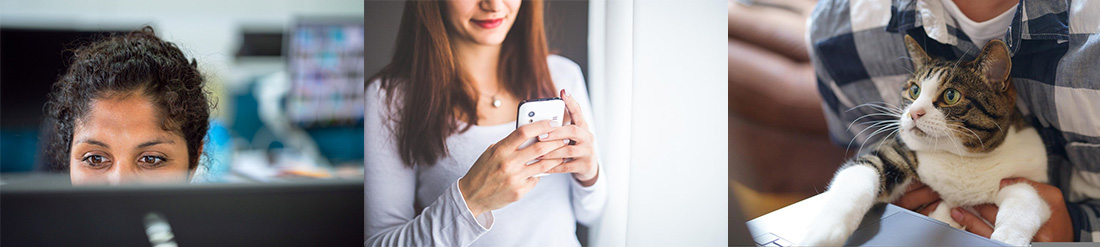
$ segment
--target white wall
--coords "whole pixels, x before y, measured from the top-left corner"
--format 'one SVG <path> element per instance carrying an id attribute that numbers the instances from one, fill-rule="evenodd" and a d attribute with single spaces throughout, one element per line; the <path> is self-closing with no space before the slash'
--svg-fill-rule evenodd
<path id="1" fill-rule="evenodd" d="M 633 68 L 631 144 L 627 246 L 725 246 L 727 242 L 728 166 L 728 109 L 726 0 L 640 0 L 633 3 Z"/>

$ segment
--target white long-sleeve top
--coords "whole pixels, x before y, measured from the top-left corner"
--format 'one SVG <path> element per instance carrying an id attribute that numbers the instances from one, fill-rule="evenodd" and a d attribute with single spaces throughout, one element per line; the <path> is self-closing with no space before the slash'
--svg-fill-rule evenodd
<path id="1" fill-rule="evenodd" d="M 588 225 L 600 216 L 607 197 L 605 176 L 602 167 L 596 183 L 589 187 L 584 187 L 570 174 L 553 174 L 541 178 L 539 183 L 521 199 L 500 209 L 489 211 L 476 216 L 469 210 L 458 187 L 458 181 L 490 145 L 501 140 L 515 130 L 515 123 L 487 126 L 473 126 L 465 132 L 453 134 L 445 140 L 450 155 L 442 157 L 433 165 L 408 168 L 399 156 L 393 121 L 389 121 L 393 107 L 387 103 L 379 82 L 374 80 L 366 90 L 365 127 L 365 225 L 366 246 L 579 246 L 575 226 L 577 222 Z M 585 118 L 592 127 L 591 107 L 580 66 L 566 58 L 552 55 L 547 58 L 554 87 L 568 91 L 580 103 Z"/>

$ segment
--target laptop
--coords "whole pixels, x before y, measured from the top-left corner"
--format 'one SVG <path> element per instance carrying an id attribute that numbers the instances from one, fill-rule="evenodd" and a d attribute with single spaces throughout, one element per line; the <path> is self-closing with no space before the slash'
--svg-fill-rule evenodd
<path id="1" fill-rule="evenodd" d="M 943 222 L 928 217 L 891 204 L 878 204 L 870 209 L 845 246 L 1009 246 L 1003 243 L 952 227 Z M 760 246 L 797 246 L 802 240 L 809 223 L 821 210 L 827 199 L 820 194 L 815 196 L 751 220 L 746 223 L 754 242 Z"/>
<path id="2" fill-rule="evenodd" d="M 200 184 L 75 187 L 69 185 L 68 175 L 44 174 L 22 175 L 0 174 L 0 246 L 293 246 L 362 246 L 364 239 L 363 180 L 315 180 L 268 184 Z"/>

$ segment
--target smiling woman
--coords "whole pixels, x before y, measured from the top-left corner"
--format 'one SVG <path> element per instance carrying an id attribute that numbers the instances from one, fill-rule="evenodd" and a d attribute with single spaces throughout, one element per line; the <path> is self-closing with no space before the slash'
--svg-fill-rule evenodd
<path id="1" fill-rule="evenodd" d="M 54 160 L 53 170 L 68 171 L 73 184 L 180 183 L 189 181 L 199 163 L 204 138 L 209 126 L 208 118 L 211 107 L 195 60 L 188 60 L 174 44 L 159 39 L 150 26 L 140 30 L 108 38 L 76 49 L 71 65 L 54 85 L 46 106 L 47 116 L 58 126 L 49 149 Z"/>

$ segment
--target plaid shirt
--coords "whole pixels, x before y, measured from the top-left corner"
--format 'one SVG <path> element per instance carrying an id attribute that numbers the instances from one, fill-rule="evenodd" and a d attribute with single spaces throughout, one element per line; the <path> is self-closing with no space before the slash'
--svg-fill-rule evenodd
<path id="1" fill-rule="evenodd" d="M 1018 108 L 1040 133 L 1047 147 L 1051 184 L 1062 188 L 1078 241 L 1100 241 L 1100 65 L 1100 1 L 1077 0 L 1049 1 L 1021 0 L 1004 37 L 1012 57 L 1011 76 L 1018 92 Z M 824 102 L 824 110 L 833 140 L 844 147 L 853 139 L 853 147 L 880 139 L 884 134 L 871 137 L 871 131 L 859 133 L 862 127 L 847 128 L 856 118 L 876 112 L 868 107 L 852 108 L 865 103 L 881 103 L 900 104 L 901 90 L 912 66 L 902 38 L 907 34 L 913 36 L 930 55 L 948 59 L 975 59 L 984 44 L 975 45 L 960 29 L 939 0 L 826 0 L 818 3 L 812 15 L 808 34 L 819 90 Z"/>

